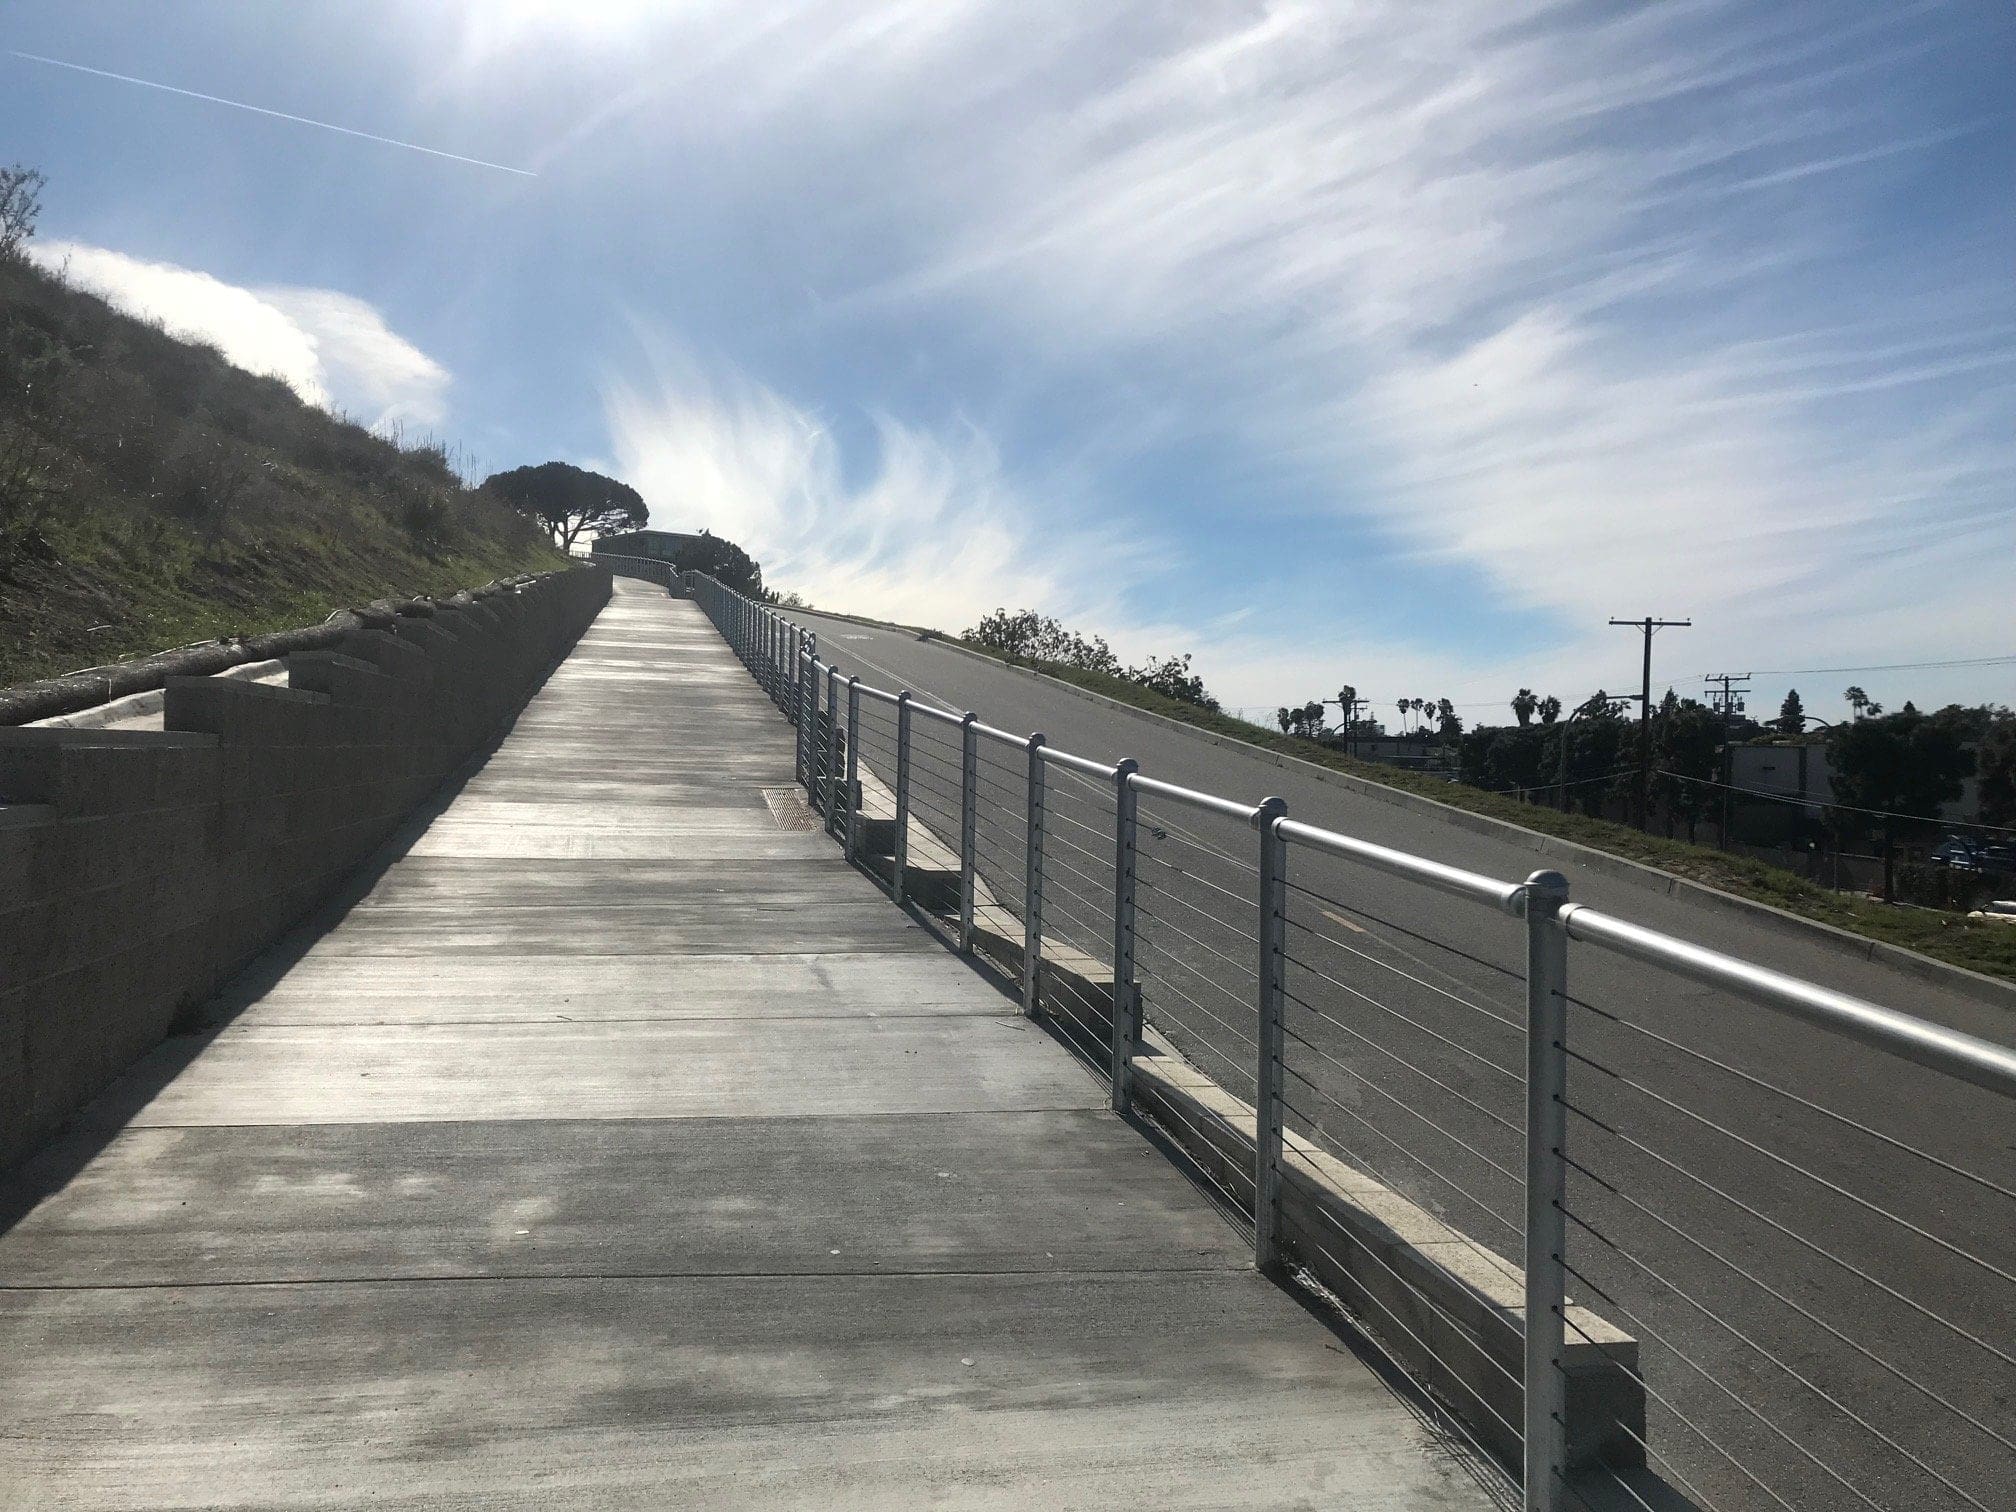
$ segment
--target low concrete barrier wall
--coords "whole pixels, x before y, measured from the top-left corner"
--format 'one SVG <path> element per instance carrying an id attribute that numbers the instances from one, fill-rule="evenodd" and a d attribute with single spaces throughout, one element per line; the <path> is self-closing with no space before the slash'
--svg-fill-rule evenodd
<path id="1" fill-rule="evenodd" d="M 336 644 L 288 656 L 288 687 L 202 675 L 165 682 L 163 730 L 0 729 L 0 1162 L 11 1161 L 41 1141 L 263 949 L 314 909 L 433 790 L 513 716 L 610 597 L 610 573 L 591 565 L 380 614 L 368 611 Z"/>

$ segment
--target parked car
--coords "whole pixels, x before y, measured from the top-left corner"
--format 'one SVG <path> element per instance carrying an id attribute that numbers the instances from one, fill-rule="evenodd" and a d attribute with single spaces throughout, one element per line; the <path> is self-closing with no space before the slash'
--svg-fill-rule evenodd
<path id="1" fill-rule="evenodd" d="M 2016 874 L 2016 845 L 2002 842 L 1993 842 L 1962 834 L 1947 834 L 1931 853 L 1931 859 L 1957 869 L 1980 872 L 2000 872 Z"/>

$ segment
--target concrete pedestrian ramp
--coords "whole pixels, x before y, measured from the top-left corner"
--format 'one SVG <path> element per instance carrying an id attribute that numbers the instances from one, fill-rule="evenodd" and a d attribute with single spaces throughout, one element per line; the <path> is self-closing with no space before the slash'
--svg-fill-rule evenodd
<path id="1" fill-rule="evenodd" d="M 1105 1090 L 1056 1042 L 848 865 L 794 805 L 791 734 L 694 606 L 625 580 L 612 602 L 482 767 L 342 909 L 262 961 L 209 1010 L 203 1030 L 168 1042 L 10 1179 L 0 1265 L 0 1507 L 1472 1508 L 1491 1497 L 1418 1407 L 1374 1373 L 1316 1313 L 1251 1270 L 1248 1243 L 1140 1131 L 1105 1111 Z"/>

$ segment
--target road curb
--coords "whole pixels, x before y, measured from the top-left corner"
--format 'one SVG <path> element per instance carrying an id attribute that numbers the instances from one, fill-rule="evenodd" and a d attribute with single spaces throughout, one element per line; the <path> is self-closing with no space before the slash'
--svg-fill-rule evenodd
<path id="1" fill-rule="evenodd" d="M 824 617 L 907 634 L 1000 669 L 1034 679 L 1143 722 L 1230 749 L 1396 807 L 1434 816 L 1469 831 L 1515 842 L 1531 852 L 1674 896 L 1682 896 L 1825 946 L 1848 957 L 1891 966 L 1988 1006 L 2016 1012 L 2016 984 L 1747 898 L 1660 869 L 1507 821 L 1476 813 L 1222 735 L 1111 698 L 1041 672 L 980 653 L 938 634 L 857 615 L 807 610 Z"/>

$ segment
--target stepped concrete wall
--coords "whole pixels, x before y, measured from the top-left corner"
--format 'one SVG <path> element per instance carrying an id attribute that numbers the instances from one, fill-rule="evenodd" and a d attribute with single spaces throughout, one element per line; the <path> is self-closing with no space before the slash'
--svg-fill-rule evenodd
<path id="1" fill-rule="evenodd" d="M 0 728 L 0 1162 L 11 1161 L 44 1139 L 244 965 L 327 898 L 441 782 L 487 744 L 518 711 L 610 598 L 609 572 L 586 565 L 368 618 L 330 647 L 288 656 L 288 687 L 217 677 L 173 677 L 165 683 L 162 731 Z"/>

